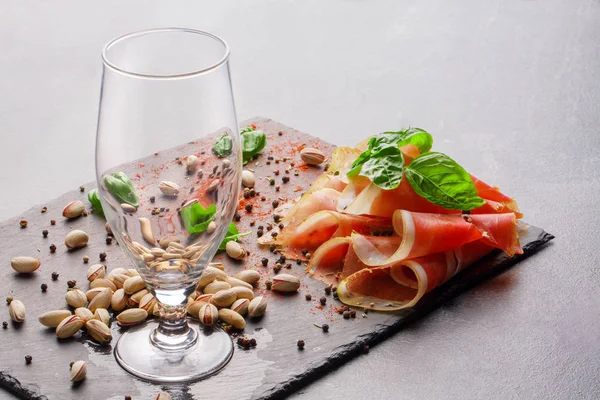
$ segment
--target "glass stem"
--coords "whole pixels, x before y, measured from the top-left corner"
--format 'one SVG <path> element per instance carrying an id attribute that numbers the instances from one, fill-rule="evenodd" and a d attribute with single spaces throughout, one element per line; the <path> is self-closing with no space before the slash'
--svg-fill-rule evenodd
<path id="1" fill-rule="evenodd" d="M 167 291 L 159 290 L 155 290 L 155 295 L 160 316 L 159 326 L 150 334 L 150 340 L 154 346 L 163 351 L 168 352 L 179 352 L 190 348 L 196 345 L 198 338 L 198 334 L 196 330 L 189 327 L 186 318 L 187 298 L 191 290 L 184 290 Z"/>

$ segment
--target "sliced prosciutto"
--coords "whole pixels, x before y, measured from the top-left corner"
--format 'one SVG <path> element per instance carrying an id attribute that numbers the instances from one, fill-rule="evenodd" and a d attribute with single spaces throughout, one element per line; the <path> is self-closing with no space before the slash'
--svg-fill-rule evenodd
<path id="1" fill-rule="evenodd" d="M 489 253 L 493 248 L 481 242 L 474 242 L 457 249 L 402 261 L 375 268 L 362 268 L 345 279 L 338 285 L 337 292 L 339 298 L 344 304 L 378 310 L 389 311 L 412 307 L 427 293 L 439 286 L 465 268 Z"/>
<path id="2" fill-rule="evenodd" d="M 356 233 L 352 233 L 352 241 L 354 250 L 363 263 L 370 266 L 378 266 L 415 258 L 453 249 L 474 241 L 481 240 L 491 246 L 501 249 L 511 256 L 522 252 L 519 243 L 516 226 L 516 219 L 514 213 L 469 215 L 470 216 L 420 213 L 415 213 L 404 210 L 397 210 L 393 216 L 394 231 L 399 236 L 389 237 L 383 237 L 363 235 Z"/>
<path id="3" fill-rule="evenodd" d="M 337 202 L 340 195 L 340 192 L 334 189 L 328 188 L 322 188 L 312 192 L 306 193 L 294 207 L 288 212 L 283 221 L 284 225 L 290 225 L 297 226 L 309 216 L 319 211 L 326 210 L 336 211 L 337 207 Z"/>
<path id="4" fill-rule="evenodd" d="M 343 214 L 333 211 L 320 211 L 311 215 L 298 225 L 290 225 L 286 226 L 273 242 L 283 247 L 286 256 L 293 257 L 298 257 L 303 250 L 313 253 L 319 246 L 331 238 L 343 236 L 349 236 L 354 232 L 366 234 L 371 234 L 375 232 L 387 231 L 392 232 L 393 228 L 391 219 L 365 216 L 358 216 Z"/>

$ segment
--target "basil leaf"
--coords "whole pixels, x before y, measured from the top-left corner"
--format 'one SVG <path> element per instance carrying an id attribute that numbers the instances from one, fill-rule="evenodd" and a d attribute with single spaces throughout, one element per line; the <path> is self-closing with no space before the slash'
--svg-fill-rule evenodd
<path id="1" fill-rule="evenodd" d="M 238 229 L 234 223 L 230 223 L 228 230 L 225 237 L 224 238 L 219 247 L 219 250 L 225 250 L 226 248 L 226 244 L 231 241 L 237 240 L 240 236 L 241 237 L 251 234 L 251 232 L 239 233 Z"/>
<path id="2" fill-rule="evenodd" d="M 377 154 L 371 156 L 362 166 L 360 171 L 360 175 L 367 177 L 377 186 L 385 190 L 391 190 L 397 188 L 401 181 L 404 168 L 404 158 L 400 149 L 393 145 L 389 145 L 380 150 Z"/>
<path id="3" fill-rule="evenodd" d="M 433 144 L 433 139 L 431 135 L 423 129 L 417 128 L 410 128 L 403 132 L 403 138 L 397 144 L 399 147 L 411 144 L 415 145 L 418 149 L 420 154 L 430 151 Z"/>
<path id="4" fill-rule="evenodd" d="M 232 150 L 232 139 L 227 133 L 223 133 L 216 141 L 212 149 L 213 152 L 220 157 L 225 157 L 231 154 Z"/>
<path id="5" fill-rule="evenodd" d="M 106 175 L 104 178 L 104 182 L 109 192 L 114 196 L 122 203 L 127 203 L 135 207 L 139 207 L 139 199 L 132 181 L 129 178 L 124 172 L 117 172 L 110 175 Z"/>
<path id="6" fill-rule="evenodd" d="M 99 197 L 98 190 L 95 188 L 88 192 L 88 199 L 91 204 L 92 204 L 94 212 L 94 214 L 104 217 L 104 214 L 101 202 Z"/>
<path id="7" fill-rule="evenodd" d="M 205 209 L 200 203 L 195 203 L 190 206 L 180 209 L 180 214 L 186 229 L 190 234 L 200 233 L 206 231 L 210 222 L 215 218 L 216 212 L 216 207 L 213 203 Z"/>
<path id="8" fill-rule="evenodd" d="M 350 177 L 357 175 L 360 173 L 362 166 L 371 156 L 371 150 L 367 149 L 357 157 L 357 158 L 353 163 L 350 170 L 347 172 L 347 176 Z"/>
<path id="9" fill-rule="evenodd" d="M 261 130 L 256 130 L 252 128 L 245 128 L 241 133 L 241 138 L 243 161 L 244 165 L 251 161 L 253 157 L 262 151 L 266 145 L 266 141 L 267 141 L 265 133 Z"/>
<path id="10" fill-rule="evenodd" d="M 412 161 L 410 165 L 405 168 L 405 176 L 415 192 L 432 203 L 448 209 L 461 210 L 471 210 L 485 204 L 484 200 L 478 196 L 473 182 L 469 174 L 457 163 L 445 154 L 436 152 L 429 152 L 420 155 Z"/>

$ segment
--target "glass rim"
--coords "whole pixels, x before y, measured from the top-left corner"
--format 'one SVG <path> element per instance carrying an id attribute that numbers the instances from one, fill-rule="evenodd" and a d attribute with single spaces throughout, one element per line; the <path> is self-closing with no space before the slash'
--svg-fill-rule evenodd
<path id="1" fill-rule="evenodd" d="M 227 43 L 220 37 L 208 32 L 189 28 L 183 28 L 169 27 L 167 28 L 155 28 L 142 30 L 129 33 L 116 37 L 105 45 L 102 50 L 102 60 L 104 65 L 112 70 L 122 74 L 134 77 L 159 80 L 179 79 L 201 75 L 214 70 L 220 67 L 228 61 L 230 53 L 230 49 Z M 164 75 L 158 75 L 141 73 L 128 70 L 117 66 L 114 62 L 110 61 L 107 52 L 115 45 L 125 40 L 153 33 L 163 33 L 170 32 L 191 33 L 206 36 L 220 42 L 224 48 L 224 54 L 219 60 L 207 67 L 189 72 L 180 74 Z"/>

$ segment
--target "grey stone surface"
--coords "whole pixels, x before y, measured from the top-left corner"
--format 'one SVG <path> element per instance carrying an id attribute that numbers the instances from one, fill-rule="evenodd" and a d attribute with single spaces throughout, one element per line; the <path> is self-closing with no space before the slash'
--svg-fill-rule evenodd
<path id="1" fill-rule="evenodd" d="M 306 1 L 200 2 L 108 1 L 91 4 L 73 1 L 45 2 L 2 2 L 0 9 L 0 136 L 0 181 L 3 185 L 0 219 L 4 220 L 93 179 L 93 146 L 100 73 L 99 48 L 109 39 L 124 32 L 156 26 L 187 26 L 212 31 L 225 37 L 231 45 L 234 86 L 240 120 L 262 114 L 337 144 L 353 144 L 368 134 L 411 124 L 425 128 L 435 134 L 437 149 L 449 153 L 471 171 L 517 198 L 528 221 L 558 235 L 551 247 L 485 285 L 476 288 L 346 366 L 305 389 L 297 398 L 308 399 L 483 398 L 574 399 L 600 398 L 600 341 L 599 255 L 597 248 L 600 183 L 597 172 L 600 167 L 598 128 L 600 121 L 600 4 L 593 0 L 474 0 L 455 2 L 436 0 L 404 1 Z"/>

